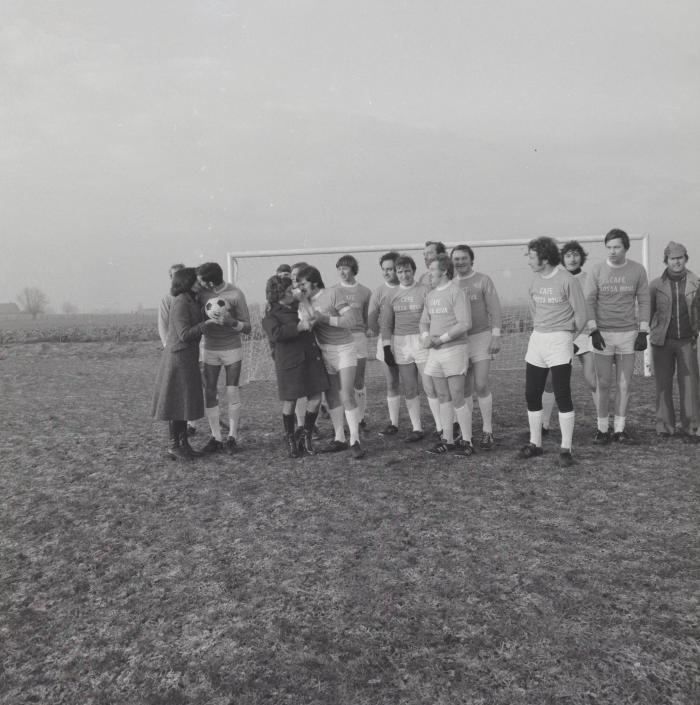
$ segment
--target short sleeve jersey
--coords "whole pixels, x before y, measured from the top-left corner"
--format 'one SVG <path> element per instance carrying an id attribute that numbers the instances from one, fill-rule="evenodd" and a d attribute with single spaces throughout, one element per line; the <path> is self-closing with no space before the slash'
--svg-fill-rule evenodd
<path id="1" fill-rule="evenodd" d="M 398 285 L 391 285 L 384 282 L 373 291 L 368 304 L 367 325 L 369 329 L 376 332 L 379 328 L 379 321 L 382 307 L 389 296 L 397 289 Z"/>

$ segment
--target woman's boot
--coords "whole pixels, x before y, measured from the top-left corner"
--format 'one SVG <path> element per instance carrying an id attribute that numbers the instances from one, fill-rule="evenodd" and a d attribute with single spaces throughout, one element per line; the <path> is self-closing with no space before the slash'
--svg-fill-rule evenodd
<path id="1" fill-rule="evenodd" d="M 189 443 L 189 435 L 186 421 L 174 422 L 180 424 L 180 438 L 181 448 L 183 448 L 186 454 L 192 459 L 201 457 L 205 454 L 199 450 L 195 450 Z"/>
<path id="2" fill-rule="evenodd" d="M 180 423 L 185 424 L 185 422 L 173 421 L 169 421 L 169 427 L 170 443 L 168 451 L 168 455 L 175 460 L 190 460 L 191 458 L 184 448 L 182 447 L 181 436 L 181 430 Z"/>
<path id="3" fill-rule="evenodd" d="M 301 452 L 310 455 L 315 455 L 315 450 L 313 446 L 313 435 L 318 412 L 311 412 L 307 411 L 305 415 L 304 430 L 300 443 L 300 448 Z"/>
<path id="4" fill-rule="evenodd" d="M 283 422 L 285 434 L 285 438 L 289 456 L 291 458 L 299 458 L 299 451 L 294 431 L 295 418 L 294 414 L 288 415 L 283 413 Z"/>

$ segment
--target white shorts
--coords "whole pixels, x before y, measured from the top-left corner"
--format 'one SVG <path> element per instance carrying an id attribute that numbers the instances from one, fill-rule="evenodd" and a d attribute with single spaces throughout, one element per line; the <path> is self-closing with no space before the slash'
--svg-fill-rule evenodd
<path id="1" fill-rule="evenodd" d="M 396 335 L 392 336 L 392 351 L 398 365 L 414 363 L 418 365 L 423 365 L 427 362 L 429 349 L 422 346 L 419 334 L 410 334 L 406 335 Z"/>
<path id="2" fill-rule="evenodd" d="M 368 344 L 367 337 L 365 333 L 360 331 L 353 331 L 352 334 L 355 346 L 357 358 L 360 359 L 368 357 Z"/>
<path id="3" fill-rule="evenodd" d="M 606 347 L 601 351 L 594 349 L 595 354 L 607 356 L 612 356 L 616 354 L 634 354 L 634 344 L 638 334 L 637 331 L 606 331 L 600 328 L 599 330 L 605 342 Z"/>
<path id="4" fill-rule="evenodd" d="M 321 350 L 324 363 L 328 374 L 336 374 L 342 369 L 350 367 L 355 367 L 357 363 L 357 356 L 354 342 L 337 345 L 329 344 L 318 344 Z"/>
<path id="5" fill-rule="evenodd" d="M 441 347 L 428 349 L 428 359 L 425 366 L 424 373 L 432 377 L 446 378 L 459 375 L 465 375 L 469 357 L 468 344 L 459 344 L 445 348 Z"/>
<path id="6" fill-rule="evenodd" d="M 490 347 L 492 338 L 492 332 L 489 330 L 468 336 L 469 350 L 469 361 L 472 363 L 491 359 Z"/>
<path id="7" fill-rule="evenodd" d="M 532 365 L 543 368 L 549 368 L 570 363 L 573 356 L 573 334 L 569 331 L 539 332 L 534 330 L 530 337 L 525 360 Z"/>
<path id="8" fill-rule="evenodd" d="M 585 353 L 591 352 L 593 349 L 591 341 L 590 336 L 584 333 L 582 333 L 574 339 L 573 344 L 579 348 L 575 355 L 579 356 Z"/>
<path id="9" fill-rule="evenodd" d="M 243 356 L 243 352 L 242 348 L 237 348 L 225 350 L 211 350 L 203 347 L 202 354 L 202 360 L 206 365 L 217 366 L 228 366 L 242 361 Z"/>

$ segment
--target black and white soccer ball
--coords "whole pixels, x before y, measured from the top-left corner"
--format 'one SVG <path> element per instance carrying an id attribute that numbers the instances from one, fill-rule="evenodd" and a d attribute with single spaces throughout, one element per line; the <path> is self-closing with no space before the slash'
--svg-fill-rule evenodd
<path id="1" fill-rule="evenodd" d="M 227 303 L 224 298 L 214 297 L 207 301 L 204 308 L 206 315 L 210 318 L 219 318 L 225 315 L 227 308 Z"/>

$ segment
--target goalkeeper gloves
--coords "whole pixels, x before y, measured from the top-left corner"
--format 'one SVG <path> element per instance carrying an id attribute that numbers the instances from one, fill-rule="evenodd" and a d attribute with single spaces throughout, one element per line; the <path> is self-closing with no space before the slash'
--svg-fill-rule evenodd
<path id="1" fill-rule="evenodd" d="M 602 351 L 606 346 L 604 339 L 599 331 L 596 328 L 590 335 L 593 347 L 597 350 Z"/>
<path id="2" fill-rule="evenodd" d="M 643 351 L 647 349 L 647 337 L 648 333 L 640 331 L 637 336 L 634 345 L 634 351 Z"/>
<path id="3" fill-rule="evenodd" d="M 396 367 L 397 365 L 390 345 L 384 345 L 383 348 L 384 358 L 384 362 L 390 367 Z"/>

